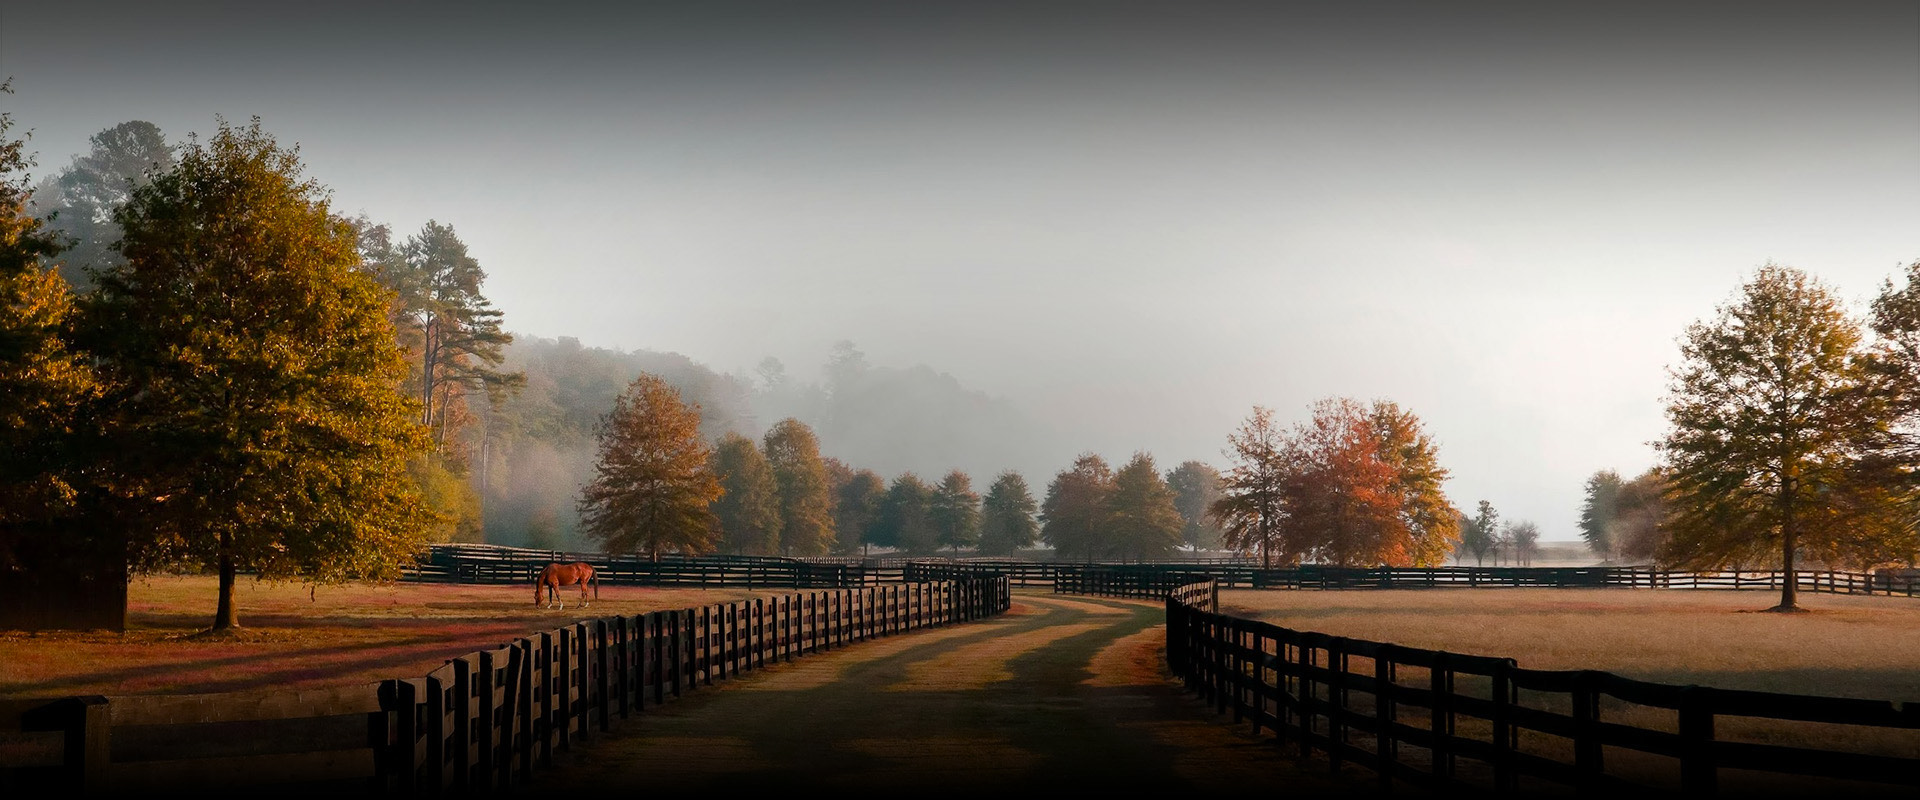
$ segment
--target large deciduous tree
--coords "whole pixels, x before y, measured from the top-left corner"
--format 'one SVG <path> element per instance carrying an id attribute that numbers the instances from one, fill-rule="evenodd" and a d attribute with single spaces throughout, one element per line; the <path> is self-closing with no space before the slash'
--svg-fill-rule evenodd
<path id="1" fill-rule="evenodd" d="M 820 456 L 818 440 L 811 428 L 796 419 L 788 418 L 777 423 L 768 431 L 763 440 L 766 458 L 772 470 L 778 489 L 782 522 L 779 538 L 781 550 L 789 554 L 818 555 L 827 553 L 835 543 L 835 531 L 832 516 L 832 501 L 825 467 Z"/>
<path id="2" fill-rule="evenodd" d="M 34 162 L 24 149 L 26 140 L 7 138 L 12 116 L 0 112 L 0 585 L 25 586 L 29 567 L 45 570 L 63 558 L 63 546 L 78 544 L 79 532 L 64 523 L 75 509 L 81 488 L 74 440 L 85 404 L 97 395 L 98 386 L 85 359 L 68 345 L 74 305 L 66 283 L 55 270 L 41 265 L 62 251 L 61 237 L 29 212 L 32 196 L 26 172 Z M 124 570 L 124 555 L 111 570 L 117 574 Z M 29 599 L 5 597 L 0 602 L 25 603 Z"/>
<path id="3" fill-rule="evenodd" d="M 1291 469 L 1285 451 L 1284 433 L 1274 420 L 1271 410 L 1257 405 L 1238 430 L 1229 435 L 1228 455 L 1233 464 L 1221 480 L 1220 495 L 1208 509 L 1209 516 L 1222 527 L 1224 544 L 1239 552 L 1259 552 L 1263 568 L 1271 568 L 1280 530 L 1287 511 L 1285 497 Z"/>
<path id="4" fill-rule="evenodd" d="M 1211 506 L 1221 495 L 1221 475 L 1214 468 L 1200 461 L 1190 460 L 1182 463 L 1166 475 L 1166 482 L 1174 494 L 1175 507 L 1183 518 L 1182 541 L 1197 550 L 1211 550 L 1221 546 L 1223 531 L 1208 512 Z"/>
<path id="5" fill-rule="evenodd" d="M 1019 472 L 1007 471 L 1000 474 L 991 486 L 982 503 L 979 549 L 982 555 L 1007 555 L 1034 545 L 1039 535 L 1039 527 L 1035 517 L 1037 505 L 1023 476 Z"/>
<path id="6" fill-rule="evenodd" d="M 717 540 L 725 551 L 736 554 L 771 555 L 779 551 L 779 537 L 782 524 L 779 493 L 772 469 L 754 441 L 735 433 L 728 433 L 719 441 L 711 456 L 711 471 L 718 477 L 723 494 L 711 505 L 718 528 Z"/>
<path id="7" fill-rule="evenodd" d="M 1108 501 L 1104 555 L 1132 560 L 1161 559 L 1180 544 L 1184 521 L 1174 505 L 1174 494 L 1162 478 L 1150 454 L 1138 451 L 1123 467 L 1114 473 L 1113 485 Z"/>
<path id="8" fill-rule="evenodd" d="M 980 496 L 972 490 L 969 476 L 959 470 L 951 470 L 935 489 L 932 506 L 929 510 L 929 520 L 934 529 L 936 540 L 940 545 L 952 548 L 956 553 L 963 547 L 972 547 L 978 543 L 980 522 Z"/>
<path id="9" fill-rule="evenodd" d="M 1795 568 L 1803 552 L 1831 564 L 1870 563 L 1915 550 L 1911 524 L 1895 511 L 1886 486 L 1864 469 L 1887 438 L 1891 410 L 1873 385 L 1859 327 L 1829 288 L 1797 269 L 1767 263 L 1712 320 L 1689 326 L 1681 342 L 1682 363 L 1673 370 L 1667 413 L 1671 428 L 1660 444 L 1669 491 L 1668 526 L 1671 536 L 1660 558 L 1667 563 L 1707 568 L 1772 562 L 1788 573 L 1776 611 L 1798 611 Z"/>
<path id="10" fill-rule="evenodd" d="M 217 568 L 220 587 L 215 629 L 235 628 L 234 579 L 242 569 L 270 578 L 301 574 L 313 579 L 393 576 L 423 541 L 428 520 L 404 466 L 428 445 L 414 405 L 397 389 L 405 373 L 380 286 L 358 271 L 353 230 L 330 213 L 320 185 L 302 178 L 296 151 L 280 147 L 256 122 L 242 129 L 223 124 L 208 141 L 183 147 L 175 167 L 136 189 L 114 218 L 122 230 L 121 264 L 99 273 L 99 288 L 87 306 L 87 342 L 109 390 L 118 455 L 113 469 L 135 505 L 136 552 L 149 562 L 193 559 Z"/>
<path id="11" fill-rule="evenodd" d="M 1276 530 L 1280 552 L 1289 560 L 1308 559 L 1348 566 L 1380 564 L 1425 566 L 1439 563 L 1459 538 L 1457 518 L 1439 486 L 1448 473 L 1438 465 L 1437 450 L 1416 417 L 1391 402 L 1377 401 L 1369 407 L 1351 399 L 1337 398 L 1316 402 L 1310 421 L 1297 426 L 1285 439 L 1281 455 L 1285 468 L 1280 504 L 1284 511 Z"/>
<path id="12" fill-rule="evenodd" d="M 601 421 L 598 431 L 598 455 L 592 479 L 582 490 L 579 507 L 585 532 L 600 541 L 608 554 L 645 553 L 656 561 L 663 551 L 698 554 L 713 549 L 713 515 L 710 507 L 723 491 L 710 465 L 710 448 L 701 436 L 699 408 L 683 402 L 678 391 L 659 376 L 643 373 L 630 383 Z"/>
<path id="13" fill-rule="evenodd" d="M 1050 484 L 1041 508 L 1041 538 L 1056 551 L 1057 557 L 1063 560 L 1091 560 L 1104 550 L 1104 536 L 1110 497 L 1114 487 L 1113 471 L 1099 455 L 1086 453 L 1077 458 L 1072 467 L 1057 474 Z"/>

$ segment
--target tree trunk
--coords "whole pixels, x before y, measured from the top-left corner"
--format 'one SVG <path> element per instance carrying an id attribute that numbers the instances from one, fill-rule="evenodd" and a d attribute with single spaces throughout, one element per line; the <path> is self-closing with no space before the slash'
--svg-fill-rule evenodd
<path id="1" fill-rule="evenodd" d="M 232 535 L 230 531 L 223 531 L 220 538 L 220 549 L 218 560 L 219 593 L 216 616 L 211 630 L 218 631 L 238 628 L 237 611 L 234 597 L 236 572 L 232 551 Z"/>
<path id="2" fill-rule="evenodd" d="M 1794 488 L 1791 479 L 1783 479 L 1781 483 L 1781 526 L 1783 578 L 1781 600 L 1779 605 L 1769 610 L 1780 612 L 1793 612 L 1802 610 L 1797 604 L 1797 583 L 1794 560 L 1797 542 L 1797 532 L 1794 525 L 1793 492 Z"/>

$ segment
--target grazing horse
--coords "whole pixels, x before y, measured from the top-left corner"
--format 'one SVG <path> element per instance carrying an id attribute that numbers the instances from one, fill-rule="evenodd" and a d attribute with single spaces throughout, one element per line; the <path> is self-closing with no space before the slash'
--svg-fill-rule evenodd
<path id="1" fill-rule="evenodd" d="M 564 602 L 558 599 L 558 590 L 563 586 L 579 585 L 583 608 L 588 607 L 588 583 L 593 584 L 593 597 L 597 599 L 597 577 L 593 566 L 582 561 L 570 564 L 550 563 L 541 572 L 536 582 L 534 602 L 538 606 L 542 601 L 542 591 L 546 592 L 548 608 L 553 608 L 557 604 L 559 609 L 564 610 Z"/>

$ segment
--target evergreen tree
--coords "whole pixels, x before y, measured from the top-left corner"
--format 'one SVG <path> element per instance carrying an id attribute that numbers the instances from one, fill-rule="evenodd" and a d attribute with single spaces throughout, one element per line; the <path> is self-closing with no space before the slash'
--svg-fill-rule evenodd
<path id="1" fill-rule="evenodd" d="M 935 490 L 912 473 L 907 471 L 894 480 L 881 500 L 874 524 L 870 529 L 868 543 L 875 546 L 890 547 L 910 554 L 921 555 L 933 552 L 939 546 L 929 515 L 934 499 Z"/>
<path id="2" fill-rule="evenodd" d="M 113 214 L 130 199 L 135 188 L 146 184 L 151 176 L 172 168 L 175 155 L 157 126 L 145 121 L 127 121 L 92 135 L 88 154 L 76 156 L 69 167 L 42 185 L 44 196 L 35 198 L 35 206 L 52 215 L 51 227 L 71 242 L 73 247 L 59 263 L 60 274 L 77 289 L 90 289 L 93 283 L 87 272 L 114 269 L 122 260 L 114 245 L 121 237 L 121 230 Z"/>
<path id="3" fill-rule="evenodd" d="M 963 472 L 954 469 L 946 475 L 936 489 L 929 513 L 929 522 L 933 526 L 938 544 L 952 548 L 956 553 L 963 547 L 972 547 L 978 543 L 980 522 L 980 496 L 971 489 L 970 478 Z"/>
<path id="4" fill-rule="evenodd" d="M 1586 482 L 1585 487 L 1586 495 L 1577 527 L 1591 552 L 1608 559 L 1616 551 L 1617 545 L 1611 538 L 1611 529 L 1619 510 L 1618 501 L 1622 482 L 1618 474 L 1611 470 L 1596 471 Z"/>
<path id="5" fill-rule="evenodd" d="M 1012 470 L 1000 474 L 990 488 L 982 504 L 979 550 L 982 555 L 1009 555 L 1021 549 L 1032 547 L 1039 537 L 1039 527 L 1035 517 L 1037 505 L 1022 475 Z"/>
<path id="6" fill-rule="evenodd" d="M 712 505 L 717 527 L 717 538 L 722 549 L 733 554 L 772 555 L 779 551 L 779 537 L 782 524 L 779 491 L 771 468 L 755 443 L 746 437 L 731 433 L 722 437 L 713 451 L 710 470 L 718 477 L 723 493 Z"/>
<path id="7" fill-rule="evenodd" d="M 695 554 L 712 550 L 714 521 L 710 507 L 723 491 L 709 464 L 711 449 L 699 435 L 699 408 L 682 403 L 679 392 L 658 376 L 642 373 L 618 398 L 599 426 L 598 455 L 592 480 L 583 488 L 579 506 L 586 533 L 602 542 L 607 554 L 646 553 L 656 561 L 664 550 Z"/>
<path id="8" fill-rule="evenodd" d="M 1494 551 L 1498 538 L 1497 534 L 1499 514 L 1488 501 L 1482 500 L 1478 502 L 1477 513 L 1463 529 L 1459 545 L 1465 550 L 1474 554 L 1476 558 L 1476 565 L 1484 565 L 1484 560 L 1487 553 Z"/>
<path id="9" fill-rule="evenodd" d="M 98 274 L 100 287 L 85 311 L 91 352 L 108 386 L 117 457 L 111 468 L 135 504 L 136 553 L 150 563 L 188 558 L 217 568 L 220 587 L 215 629 L 235 627 L 234 579 L 244 569 L 272 579 L 300 574 L 314 580 L 393 576 L 414 554 L 428 532 L 418 490 L 406 477 L 405 464 L 428 446 L 416 409 L 397 389 L 404 374 L 381 288 L 358 270 L 352 228 L 330 214 L 320 185 L 302 178 L 296 151 L 279 147 L 257 122 L 244 129 L 223 125 L 206 144 L 188 144 L 174 167 L 135 191 L 114 217 L 122 231 L 122 264 Z"/>

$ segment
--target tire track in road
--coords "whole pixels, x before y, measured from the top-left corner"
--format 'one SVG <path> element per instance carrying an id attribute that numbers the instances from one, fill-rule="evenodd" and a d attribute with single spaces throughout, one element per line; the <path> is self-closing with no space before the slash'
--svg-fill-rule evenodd
<path id="1" fill-rule="evenodd" d="M 536 777 L 529 791 L 544 794 L 597 787 L 643 790 L 759 789 L 950 794 L 1018 790 L 1122 790 L 1191 789 L 1275 792 L 1284 796 L 1364 793 L 1368 786 L 1295 761 L 1265 740 L 1219 722 L 1167 678 L 1159 662 L 1161 607 L 1154 603 L 1017 593 L 1010 613 L 965 625 L 897 636 L 768 667 L 647 712 L 555 759 L 555 769 Z"/>

